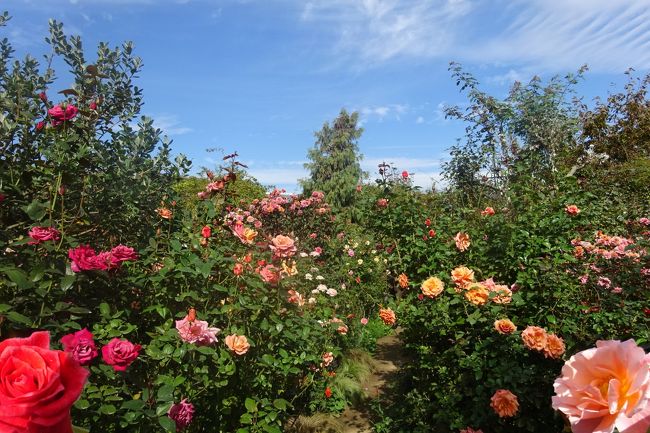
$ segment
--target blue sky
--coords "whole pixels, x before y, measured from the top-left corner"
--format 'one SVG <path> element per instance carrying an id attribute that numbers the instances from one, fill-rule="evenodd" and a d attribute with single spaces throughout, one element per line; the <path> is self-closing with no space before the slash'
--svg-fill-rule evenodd
<path id="1" fill-rule="evenodd" d="M 3 0 L 0 9 L 8 10 L 14 19 L 0 33 L 12 40 L 19 55 L 44 53 L 48 18 L 63 21 L 67 33 L 81 35 L 89 55 L 100 40 L 115 45 L 131 39 L 145 66 L 137 84 L 145 89 L 144 113 L 156 119 L 156 124 L 174 140 L 173 149 L 193 159 L 195 168 L 218 165 L 220 154 L 205 152 L 209 147 L 239 152 L 242 161 L 261 182 L 295 190 L 297 178 L 303 177 L 307 150 L 314 142 L 313 133 L 342 109 L 359 110 L 365 131 L 359 143 L 364 157 L 363 167 L 372 174 L 383 159 L 413 173 L 416 183 L 427 188 L 439 175 L 441 162 L 447 157 L 446 149 L 462 136 L 463 124 L 445 119 L 440 108 L 446 104 L 461 104 L 465 101 L 447 72 L 448 62 L 455 59 L 476 75 L 486 91 L 503 96 L 514 79 L 526 81 L 535 73 L 544 77 L 572 72 L 585 62 L 591 68 L 579 89 L 587 101 L 625 83 L 624 70 L 633 66 L 641 75 L 650 69 L 650 0 Z"/>

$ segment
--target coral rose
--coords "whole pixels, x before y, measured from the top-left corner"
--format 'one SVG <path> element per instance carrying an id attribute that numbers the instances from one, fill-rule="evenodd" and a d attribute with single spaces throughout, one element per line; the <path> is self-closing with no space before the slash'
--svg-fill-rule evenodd
<path id="1" fill-rule="evenodd" d="M 480 284 L 472 284 L 466 289 L 465 296 L 468 301 L 475 305 L 482 305 L 486 304 L 489 299 L 489 290 L 484 286 Z"/>
<path id="2" fill-rule="evenodd" d="M 495 214 L 495 212 L 493 208 L 491 207 L 486 207 L 485 210 L 481 211 L 481 215 L 484 216 L 491 216 Z"/>
<path id="3" fill-rule="evenodd" d="M 522 339 L 525 346 L 529 349 L 539 351 L 543 351 L 547 344 L 547 332 L 543 328 L 536 326 L 528 326 L 521 334 Z"/>
<path id="4" fill-rule="evenodd" d="M 513 417 L 518 412 L 519 406 L 517 396 L 510 391 L 503 389 L 498 389 L 491 398 L 491 402 L 490 405 L 495 412 L 502 418 L 509 417 Z"/>
<path id="5" fill-rule="evenodd" d="M 573 216 L 577 215 L 582 211 L 575 205 L 567 205 L 565 208 L 565 212 L 570 215 Z"/>
<path id="6" fill-rule="evenodd" d="M 598 341 L 595 348 L 582 351 L 571 357 L 563 366 L 561 375 L 554 383 L 555 394 L 552 398 L 552 407 L 567 416 L 574 433 L 610 433 L 617 429 L 621 433 L 646 433 L 650 427 L 650 356 L 632 340 L 622 341 Z"/>
<path id="7" fill-rule="evenodd" d="M 474 273 L 475 272 L 464 266 L 455 268 L 451 273 L 451 276 L 454 283 L 460 288 L 467 288 L 474 280 Z"/>
<path id="8" fill-rule="evenodd" d="M 290 257 L 294 255 L 297 249 L 294 240 L 287 236 L 282 235 L 278 235 L 272 239 L 269 247 L 273 252 L 275 257 L 279 257 L 284 258 Z"/>
<path id="9" fill-rule="evenodd" d="M 80 395 L 89 372 L 82 367 L 69 354 L 62 351 L 50 350 L 50 336 L 48 332 L 39 331 L 26 338 L 12 338 L 0 342 L 0 433 L 72 433 L 70 414 L 70 408 Z"/>
<path id="10" fill-rule="evenodd" d="M 457 249 L 462 252 L 466 251 L 469 247 L 471 242 L 470 241 L 470 236 L 467 234 L 462 232 L 458 232 L 454 238 Z"/>
<path id="11" fill-rule="evenodd" d="M 210 226 L 204 226 L 201 231 L 201 234 L 203 238 L 210 238 L 211 234 L 211 230 Z"/>
<path id="12" fill-rule="evenodd" d="M 81 330 L 74 333 L 65 335 L 61 338 L 61 342 L 64 348 L 64 351 L 70 353 L 75 360 L 81 365 L 89 365 L 93 359 L 99 355 L 92 334 L 85 328 Z"/>
<path id="13" fill-rule="evenodd" d="M 501 319 L 497 320 L 494 322 L 494 326 L 495 330 L 501 334 L 512 334 L 515 330 L 516 332 L 516 325 L 510 320 L 506 318 L 507 319 Z"/>
<path id="14" fill-rule="evenodd" d="M 225 343 L 230 350 L 238 355 L 242 355 L 246 354 L 250 347 L 250 345 L 247 340 L 246 336 L 240 336 L 236 334 L 232 334 L 224 338 Z"/>
<path id="15" fill-rule="evenodd" d="M 396 315 L 394 311 L 390 308 L 381 308 L 379 311 L 379 316 L 383 322 L 387 325 L 391 326 L 395 324 L 396 322 Z"/>
<path id="16" fill-rule="evenodd" d="M 156 210 L 159 216 L 164 219 L 168 219 L 172 218 L 173 214 L 171 210 L 163 207 Z"/>
<path id="17" fill-rule="evenodd" d="M 431 298 L 435 297 L 439 295 L 443 292 L 444 288 L 444 284 L 439 278 L 435 277 L 430 277 L 421 284 L 421 290 L 423 295 Z"/>
<path id="18" fill-rule="evenodd" d="M 102 356 L 105 363 L 112 366 L 115 371 L 125 371 L 130 364 L 138 357 L 141 346 L 138 344 L 134 344 L 124 339 L 113 338 L 108 344 L 102 347 Z"/>
<path id="19" fill-rule="evenodd" d="M 272 265 L 266 265 L 257 270 L 263 280 L 267 283 L 274 285 L 278 283 L 280 279 L 280 274 L 279 269 Z"/>

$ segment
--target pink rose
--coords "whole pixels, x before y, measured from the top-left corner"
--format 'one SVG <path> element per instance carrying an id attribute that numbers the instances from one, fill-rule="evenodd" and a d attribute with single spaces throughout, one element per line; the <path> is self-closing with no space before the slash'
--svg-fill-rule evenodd
<path id="1" fill-rule="evenodd" d="M 639 219 L 639 223 L 643 225 L 648 226 L 650 225 L 650 219 L 646 217 L 643 217 Z"/>
<path id="2" fill-rule="evenodd" d="M 68 251 L 68 256 L 72 262 L 71 267 L 72 271 L 77 272 L 89 270 L 94 270 L 98 269 L 97 257 L 94 249 L 87 245 L 81 245 Z"/>
<path id="3" fill-rule="evenodd" d="M 382 208 L 382 209 L 387 207 L 388 205 L 388 199 L 383 198 L 381 198 L 376 201 L 377 207 Z"/>
<path id="4" fill-rule="evenodd" d="M 60 232 L 56 229 L 52 227 L 43 227 L 37 226 L 30 229 L 28 233 L 33 240 L 27 244 L 33 245 L 38 244 L 45 241 L 56 241 L 60 239 Z"/>
<path id="5" fill-rule="evenodd" d="M 175 321 L 177 330 L 182 340 L 190 344 L 203 345 L 209 345 L 218 341 L 216 336 L 222 331 L 218 328 L 209 327 L 208 321 L 194 320 L 190 320 L 187 315 L 184 319 Z"/>
<path id="6" fill-rule="evenodd" d="M 366 317 L 360 319 L 360 323 L 365 326 L 368 322 L 368 318 L 364 318 Z"/>
<path id="7" fill-rule="evenodd" d="M 95 345 L 92 334 L 85 328 L 74 333 L 65 335 L 61 338 L 61 342 L 64 348 L 64 351 L 70 353 L 75 360 L 81 365 L 89 365 L 93 359 L 98 356 L 98 351 Z"/>
<path id="8" fill-rule="evenodd" d="M 121 244 L 111 249 L 110 254 L 112 263 L 117 264 L 126 261 L 134 261 L 138 259 L 138 255 L 133 248 Z"/>
<path id="9" fill-rule="evenodd" d="M 50 336 L 48 332 L 39 331 L 26 338 L 10 338 L 0 343 L 0 433 L 72 433 L 70 414 L 70 408 L 80 395 L 87 377 L 89 373 L 68 354 L 62 351 L 50 350 Z"/>
<path id="10" fill-rule="evenodd" d="M 78 109 L 73 105 L 68 105 L 64 107 L 60 105 L 56 105 L 48 110 L 48 113 L 52 120 L 52 125 L 57 126 L 65 122 L 70 120 L 75 117 L 78 113 Z"/>
<path id="11" fill-rule="evenodd" d="M 134 344 L 125 339 L 113 338 L 108 344 L 102 347 L 102 356 L 105 363 L 112 366 L 115 371 L 125 371 L 130 364 L 138 357 L 141 346 L 138 344 Z"/>
<path id="12" fill-rule="evenodd" d="M 552 407 L 568 416 L 573 433 L 610 433 L 617 429 L 621 433 L 645 433 L 650 427 L 650 356 L 632 340 L 622 341 L 598 341 L 595 348 L 584 350 L 571 357 L 563 366 L 561 375 L 554 383 L 555 394 L 552 398 Z"/>

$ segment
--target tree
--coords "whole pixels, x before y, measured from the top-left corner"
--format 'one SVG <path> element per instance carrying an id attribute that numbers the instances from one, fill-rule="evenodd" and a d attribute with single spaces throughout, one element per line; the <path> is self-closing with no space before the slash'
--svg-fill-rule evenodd
<path id="1" fill-rule="evenodd" d="M 309 178 L 299 180 L 305 194 L 310 194 L 314 191 L 324 191 L 327 202 L 334 208 L 340 209 L 349 207 L 354 201 L 356 187 L 364 176 L 360 163 L 362 156 L 359 152 L 357 141 L 364 130 L 357 125 L 358 119 L 358 113 L 354 112 L 350 114 L 343 108 L 338 117 L 331 123 L 325 122 L 321 130 L 315 133 L 316 141 L 314 147 L 308 151 L 308 157 L 311 161 L 304 165 L 310 172 Z"/>

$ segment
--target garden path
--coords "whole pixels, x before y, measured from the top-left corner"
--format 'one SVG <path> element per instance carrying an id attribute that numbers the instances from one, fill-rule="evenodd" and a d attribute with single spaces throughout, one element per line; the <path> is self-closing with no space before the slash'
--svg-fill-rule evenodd
<path id="1" fill-rule="evenodd" d="M 376 351 L 373 357 L 375 361 L 376 367 L 373 373 L 368 379 L 364 385 L 367 395 L 372 399 L 380 398 L 390 387 L 383 388 L 393 380 L 406 361 L 403 344 L 399 336 L 401 329 L 398 328 L 394 334 L 383 337 L 377 340 L 377 346 Z M 372 426 L 369 408 L 363 407 L 349 407 L 343 413 L 339 419 L 345 427 L 342 433 L 372 433 Z"/>

